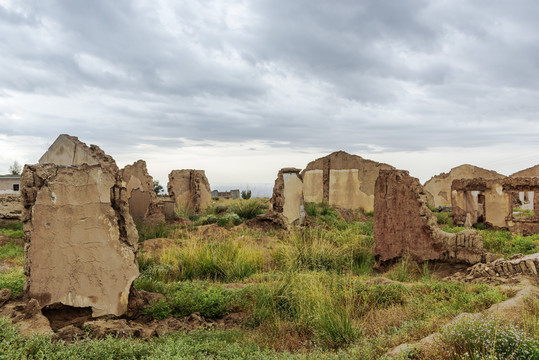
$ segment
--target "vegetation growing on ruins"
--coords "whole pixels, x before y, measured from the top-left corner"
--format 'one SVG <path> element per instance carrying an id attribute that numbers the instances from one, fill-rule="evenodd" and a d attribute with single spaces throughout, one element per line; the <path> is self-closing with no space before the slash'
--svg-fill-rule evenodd
<path id="1" fill-rule="evenodd" d="M 138 224 L 140 241 L 155 238 L 169 238 L 167 246 L 159 250 L 144 250 L 139 253 L 140 277 L 133 283 L 137 289 L 164 294 L 163 299 L 146 308 L 146 314 L 158 320 L 171 316 L 179 318 L 197 313 L 209 321 L 217 321 L 235 313 L 239 319 L 233 330 L 216 330 L 211 327 L 188 332 L 180 332 L 145 341 L 110 337 L 103 339 L 87 339 L 68 344 L 45 337 L 21 337 L 7 319 L 0 319 L 0 352 L 8 358 L 108 358 L 257 359 L 381 359 L 388 349 L 400 344 L 414 342 L 436 331 L 442 331 L 441 341 L 427 353 L 415 353 L 416 358 L 462 359 L 464 349 L 477 358 L 505 354 L 515 348 L 501 348 L 499 334 L 518 337 L 520 351 L 535 351 L 539 345 L 539 302 L 530 299 L 522 323 L 504 327 L 494 320 L 477 320 L 475 334 L 464 321 L 443 327 L 458 314 L 479 312 L 514 295 L 510 291 L 488 285 L 446 281 L 437 277 L 435 264 L 418 264 L 406 257 L 380 275 L 374 272 L 372 213 L 338 211 L 325 204 L 305 204 L 310 226 L 287 233 L 274 230 L 258 230 L 241 226 L 232 228 L 213 225 L 158 225 Z M 0 261 L 9 262 L 10 269 L 0 273 L 0 288 L 11 288 L 14 297 L 21 293 L 24 280 L 22 269 L 22 248 L 14 242 L 9 242 L 0 248 Z M 500 231 L 482 230 L 488 249 L 504 254 L 531 251 L 537 244 L 539 236 L 523 237 Z M 235 201 L 219 202 L 207 209 L 201 218 L 212 215 L 222 218 L 224 214 L 236 213 Z M 446 214 L 437 219 L 450 229 L 456 231 Z M 259 200 L 237 200 L 249 206 Z M 489 347 L 473 342 L 480 337 Z M 17 229 L 21 225 L 9 225 Z"/>

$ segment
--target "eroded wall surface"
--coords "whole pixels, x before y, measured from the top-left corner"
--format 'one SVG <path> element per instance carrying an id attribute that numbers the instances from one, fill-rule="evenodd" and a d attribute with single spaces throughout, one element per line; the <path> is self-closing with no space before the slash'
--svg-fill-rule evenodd
<path id="1" fill-rule="evenodd" d="M 430 205 L 436 207 L 443 206 L 450 206 L 452 201 L 451 186 L 454 179 L 472 179 L 476 178 L 491 179 L 503 179 L 505 176 L 494 171 L 487 170 L 482 168 L 467 164 L 465 164 L 451 169 L 450 173 L 443 173 L 433 177 L 424 184 L 424 188 L 428 195 Z"/>
<path id="2" fill-rule="evenodd" d="M 184 209 L 199 213 L 203 212 L 212 200 L 210 185 L 203 170 L 184 169 L 182 170 L 174 170 L 169 174 L 168 193 L 175 202 L 176 208 L 180 210 Z"/>
<path id="3" fill-rule="evenodd" d="M 323 170 L 314 169 L 316 170 L 311 170 L 303 172 L 303 183 L 304 201 L 314 203 L 320 203 L 324 201 L 323 194 Z"/>
<path id="4" fill-rule="evenodd" d="M 302 173 L 304 184 L 304 200 L 310 202 L 319 202 L 324 201 L 336 206 L 348 209 L 356 209 L 361 208 L 367 211 L 372 211 L 374 203 L 374 188 L 375 182 L 381 169 L 394 169 L 390 165 L 368 160 L 356 155 L 351 155 L 342 151 L 338 151 L 309 163 Z"/>
<path id="5" fill-rule="evenodd" d="M 300 173 L 300 169 L 292 168 L 285 168 L 280 170 L 274 185 L 272 198 L 270 200 L 270 212 L 283 218 L 284 223 L 287 225 L 302 225 L 305 219 L 303 193 L 303 182 Z"/>
<path id="6" fill-rule="evenodd" d="M 435 260 L 454 262 L 462 262 L 472 264 L 479 262 L 484 254 L 482 237 L 474 230 L 467 230 L 456 234 L 446 233 L 438 227 L 436 218 L 427 206 L 427 196 L 418 179 L 409 176 L 408 171 L 396 170 L 381 170 L 375 185 L 374 226 L 373 230 L 375 243 L 374 255 L 379 265 L 408 255 L 416 261 Z"/>
<path id="7" fill-rule="evenodd" d="M 138 160 L 134 164 L 125 166 L 120 172 L 120 176 L 125 184 L 131 217 L 136 220 L 143 220 L 152 217 L 152 221 L 164 222 L 165 218 L 164 214 L 158 209 L 157 196 L 153 187 L 153 179 L 147 171 L 146 162 L 142 160 Z"/>
<path id="8" fill-rule="evenodd" d="M 39 160 L 39 164 L 50 163 L 65 166 L 88 164 L 89 165 L 94 165 L 99 164 L 105 169 L 113 173 L 117 173 L 119 170 L 113 158 L 107 154 L 96 145 L 92 145 L 88 146 L 76 137 L 65 134 L 61 134 Z"/>
<path id="9" fill-rule="evenodd" d="M 539 177 L 539 165 L 535 165 L 535 166 L 522 170 L 511 175 L 509 176 L 513 178 L 524 177 Z"/>
<path id="10" fill-rule="evenodd" d="M 130 286 L 139 273 L 136 258 L 138 235 L 129 211 L 125 190 L 116 174 L 109 172 L 99 165 L 84 165 L 68 167 L 58 167 L 52 164 L 25 166 L 21 180 L 21 195 L 24 208 L 23 219 L 25 238 L 25 292 L 29 297 L 37 299 L 41 307 L 56 303 L 77 307 L 91 307 L 94 317 L 106 315 L 121 315 L 126 313 Z"/>

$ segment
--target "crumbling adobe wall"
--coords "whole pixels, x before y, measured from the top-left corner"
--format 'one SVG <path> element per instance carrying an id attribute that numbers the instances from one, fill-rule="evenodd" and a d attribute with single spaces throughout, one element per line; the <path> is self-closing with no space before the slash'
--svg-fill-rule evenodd
<path id="1" fill-rule="evenodd" d="M 380 169 L 394 169 L 392 166 L 365 159 L 356 155 L 351 155 L 343 151 L 338 151 L 327 156 L 310 162 L 301 174 L 303 178 L 304 186 L 304 200 L 307 202 L 326 202 L 331 205 L 347 209 L 356 209 L 361 208 L 367 211 L 372 211 L 374 204 L 374 185 L 379 173 Z"/>
<path id="2" fill-rule="evenodd" d="M 99 164 L 112 173 L 117 173 L 119 170 L 114 159 L 108 155 L 96 145 L 91 145 L 88 147 L 85 143 L 80 141 L 77 137 L 65 134 L 61 134 L 41 157 L 39 161 L 40 164 L 50 163 L 63 166 L 80 165 L 84 164 L 93 165 Z"/>
<path id="3" fill-rule="evenodd" d="M 525 235 L 530 235 L 539 233 L 539 177 L 509 177 L 503 181 L 503 191 L 507 193 L 529 192 L 533 192 L 533 205 L 534 213 L 532 218 L 520 218 L 518 219 L 512 216 L 507 216 L 506 221 L 507 228 L 512 232 Z M 512 204 L 510 204 L 512 213 Z"/>
<path id="4" fill-rule="evenodd" d="M 158 208 L 157 196 L 154 190 L 153 183 L 153 179 L 147 171 L 146 162 L 141 159 L 130 165 L 126 165 L 120 172 L 120 177 L 125 183 L 130 213 L 134 220 L 150 220 L 153 222 L 165 222 L 165 216 Z"/>
<path id="5" fill-rule="evenodd" d="M 408 171 L 396 170 L 381 170 L 375 185 L 374 224 L 375 256 L 378 266 L 397 259 L 408 254 L 415 261 L 435 260 L 473 264 L 479 262 L 484 254 L 482 237 L 474 230 L 468 230 L 453 234 L 444 232 L 438 227 L 436 218 L 427 206 L 426 195 L 418 179 L 409 176 Z"/>
<path id="6" fill-rule="evenodd" d="M 494 171 L 488 170 L 476 166 L 465 164 L 451 169 L 449 173 L 442 173 L 433 177 L 423 185 L 429 199 L 429 204 L 434 207 L 445 206 L 450 206 L 452 201 L 451 196 L 451 188 L 453 180 L 458 179 L 472 179 L 476 178 L 491 179 L 503 179 L 505 176 Z"/>
<path id="7" fill-rule="evenodd" d="M 276 213 L 284 218 L 284 223 L 288 225 L 303 225 L 305 218 L 303 198 L 303 184 L 299 169 L 293 168 L 282 168 L 279 172 L 274 185 L 272 198 L 270 200 L 271 212 Z"/>
<path id="8" fill-rule="evenodd" d="M 481 222 L 491 227 L 506 227 L 506 217 L 510 215 L 511 210 L 510 205 L 510 199 L 507 193 L 503 191 L 503 179 L 490 179 L 476 178 L 474 179 L 458 179 L 454 180 L 451 187 L 452 209 L 453 224 L 460 226 L 470 226 L 479 222 L 480 218 L 484 218 Z M 479 204 L 479 196 L 484 197 L 484 202 Z M 469 222 L 467 225 L 467 217 Z"/>
<path id="9" fill-rule="evenodd" d="M 16 194 L 0 194 L 0 219 L 12 219 L 16 220 L 20 219 L 22 212 L 23 208 L 21 202 L 20 195 Z"/>
<path id="10" fill-rule="evenodd" d="M 188 210 L 196 213 L 200 213 L 204 211 L 211 201 L 211 188 L 203 170 L 184 169 L 182 170 L 173 170 L 169 175 L 169 181 L 167 187 L 170 197 L 175 201 L 176 209 L 181 210 Z"/>
<path id="11" fill-rule="evenodd" d="M 535 166 L 522 170 L 511 175 L 510 176 L 511 178 L 526 177 L 539 177 L 539 165 L 535 165 Z"/>
<path id="12" fill-rule="evenodd" d="M 21 196 L 24 209 L 22 217 L 25 237 L 25 295 L 38 300 L 41 307 L 57 303 L 77 307 L 91 307 L 93 316 L 111 315 L 123 315 L 127 309 L 129 292 L 132 282 L 139 275 L 136 256 L 138 236 L 136 228 L 130 215 L 125 188 L 121 184 L 118 174 L 100 165 L 84 165 L 65 167 L 49 164 L 25 165 L 21 179 Z"/>

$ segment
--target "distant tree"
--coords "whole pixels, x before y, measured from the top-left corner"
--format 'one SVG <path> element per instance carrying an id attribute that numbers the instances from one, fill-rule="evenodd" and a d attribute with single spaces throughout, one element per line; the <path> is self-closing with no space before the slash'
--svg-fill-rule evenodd
<path id="1" fill-rule="evenodd" d="M 162 185 L 160 185 L 158 180 L 154 180 L 156 181 L 153 181 L 153 185 L 155 193 L 158 195 L 162 192 L 164 191 L 164 189 Z"/>
<path id="2" fill-rule="evenodd" d="M 22 168 L 20 164 L 16 161 L 14 161 L 13 166 L 12 164 L 9 168 L 10 173 L 14 175 L 20 175 L 21 173 Z"/>
<path id="3" fill-rule="evenodd" d="M 243 199 L 250 199 L 251 197 L 251 190 L 243 190 L 241 193 L 242 200 Z"/>

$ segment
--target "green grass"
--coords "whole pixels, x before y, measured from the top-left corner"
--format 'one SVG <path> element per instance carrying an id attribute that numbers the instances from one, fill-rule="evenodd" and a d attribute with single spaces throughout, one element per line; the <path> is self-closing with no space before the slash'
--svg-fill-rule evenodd
<path id="1" fill-rule="evenodd" d="M 3 272 L 0 272 L 0 289 L 7 288 L 12 291 L 12 298 L 22 293 L 25 279 L 25 276 L 22 269 L 13 268 Z"/>
<path id="2" fill-rule="evenodd" d="M 166 299 L 150 306 L 146 309 L 146 313 L 151 315 L 158 319 L 162 319 L 169 316 L 178 317 L 183 317 L 198 312 L 204 317 L 210 319 L 219 319 L 233 311 L 237 302 L 236 293 L 232 290 L 226 289 L 220 285 L 207 282 L 197 281 L 190 281 L 167 284 L 149 284 L 143 281 L 138 281 L 134 283 L 138 290 L 157 291 L 166 296 Z"/>
<path id="3" fill-rule="evenodd" d="M 143 222 L 136 221 L 136 225 L 139 236 L 139 242 L 141 242 L 149 239 L 160 238 L 166 238 L 170 237 L 172 233 L 176 230 L 178 226 L 173 224 L 167 224 L 163 223 L 159 224 L 150 224 Z"/>
<path id="4" fill-rule="evenodd" d="M 24 251 L 22 247 L 16 244 L 13 241 L 9 243 L 0 247 L 0 261 L 11 260 L 17 264 L 22 266 L 24 262 Z"/>
<path id="5" fill-rule="evenodd" d="M 1 223 L 0 224 L 0 235 L 6 236 L 10 238 L 13 238 L 22 239 L 24 235 L 23 228 L 23 224 L 20 222 L 3 222 Z"/>
<path id="6" fill-rule="evenodd" d="M 525 255 L 539 252 L 539 234 L 535 234 L 530 236 L 526 236 L 514 234 L 506 230 L 482 230 L 480 233 L 484 240 L 484 247 L 490 252 L 503 254 L 506 258 L 518 253 Z"/>
<path id="7" fill-rule="evenodd" d="M 196 224 L 199 225 L 216 224 L 223 227 L 230 227 L 239 225 L 246 220 L 251 219 L 261 214 L 265 213 L 268 208 L 268 204 L 264 201 L 259 199 L 250 199 L 246 200 L 242 199 L 238 199 L 222 203 L 220 202 L 206 208 L 203 214 L 197 219 Z"/>

